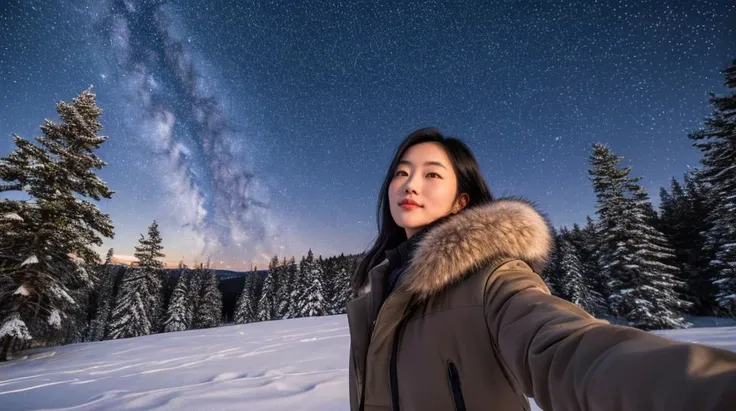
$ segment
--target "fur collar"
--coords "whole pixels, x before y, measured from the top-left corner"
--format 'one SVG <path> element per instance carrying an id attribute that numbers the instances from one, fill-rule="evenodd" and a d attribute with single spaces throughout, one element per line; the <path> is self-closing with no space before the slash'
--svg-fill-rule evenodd
<path id="1" fill-rule="evenodd" d="M 554 241 L 549 222 L 530 202 L 522 199 L 507 198 L 498 200 L 466 210 L 453 216 L 433 227 L 419 242 L 409 266 L 401 279 L 402 286 L 420 299 L 426 298 L 439 292 L 446 287 L 460 280 L 487 262 L 499 258 L 510 258 L 519 259 L 530 265 L 535 272 L 541 273 L 547 262 Z"/>

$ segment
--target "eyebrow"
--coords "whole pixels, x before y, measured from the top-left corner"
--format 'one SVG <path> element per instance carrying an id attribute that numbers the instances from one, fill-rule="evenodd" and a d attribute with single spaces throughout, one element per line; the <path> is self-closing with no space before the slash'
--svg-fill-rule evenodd
<path id="1" fill-rule="evenodd" d="M 432 165 L 440 166 L 441 167 L 446 169 L 446 168 L 442 163 L 435 161 L 428 161 L 424 163 L 425 166 Z M 410 161 L 404 160 L 400 160 L 398 164 L 399 165 L 405 164 L 406 165 L 410 165 L 411 167 L 412 163 Z"/>
<path id="2" fill-rule="evenodd" d="M 447 170 L 447 168 L 438 161 L 425 161 L 424 164 L 426 166 L 439 166 Z M 405 164 L 410 166 L 411 164 L 412 166 L 411 161 L 405 160 L 401 160 L 398 165 L 400 165 Z"/>

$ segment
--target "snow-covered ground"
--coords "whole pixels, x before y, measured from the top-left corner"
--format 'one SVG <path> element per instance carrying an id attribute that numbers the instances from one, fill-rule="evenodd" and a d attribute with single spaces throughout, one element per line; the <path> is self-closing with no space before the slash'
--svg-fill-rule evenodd
<path id="1" fill-rule="evenodd" d="M 348 410 L 347 374 L 349 338 L 346 316 L 340 315 L 226 326 L 213 329 L 161 334 L 139 338 L 79 344 L 31 350 L 24 357 L 0 365 L 0 409 L 5 411 L 36 409 L 113 410 L 155 409 L 182 410 Z M 670 338 L 712 345 L 736 351 L 736 326 L 658 332 Z"/>

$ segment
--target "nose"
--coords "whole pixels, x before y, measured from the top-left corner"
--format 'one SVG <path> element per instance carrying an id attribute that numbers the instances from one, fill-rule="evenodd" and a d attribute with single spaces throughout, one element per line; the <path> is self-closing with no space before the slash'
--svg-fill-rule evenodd
<path id="1" fill-rule="evenodd" d="M 416 191 L 413 187 L 413 182 L 411 178 L 406 182 L 404 190 L 406 194 L 412 193 L 416 193 Z"/>

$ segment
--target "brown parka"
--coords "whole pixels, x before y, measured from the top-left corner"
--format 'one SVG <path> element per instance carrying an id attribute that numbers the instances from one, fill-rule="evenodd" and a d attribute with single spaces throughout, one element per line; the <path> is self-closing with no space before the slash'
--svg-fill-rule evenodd
<path id="1" fill-rule="evenodd" d="M 522 200 L 499 200 L 460 212 L 432 228 L 418 243 L 411 262 L 393 292 L 384 301 L 383 282 L 389 266 L 388 259 L 371 269 L 363 293 L 348 303 L 348 318 L 351 337 L 349 366 L 350 410 L 430 411 L 435 410 L 530 410 L 527 397 L 532 397 L 545 410 L 573 411 L 578 410 L 613 411 L 736 410 L 736 352 L 695 344 L 679 342 L 630 327 L 619 326 L 594 318 L 579 307 L 552 295 L 537 273 L 541 273 L 553 242 L 548 222 L 530 204 Z"/>

